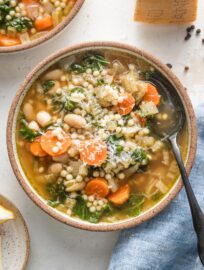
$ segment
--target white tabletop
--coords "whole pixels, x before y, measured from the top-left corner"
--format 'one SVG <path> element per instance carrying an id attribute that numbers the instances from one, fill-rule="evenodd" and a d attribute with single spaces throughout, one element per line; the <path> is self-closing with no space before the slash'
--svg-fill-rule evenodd
<path id="1" fill-rule="evenodd" d="M 184 42 L 185 30 L 185 26 L 179 26 L 161 27 L 138 24 L 133 22 L 133 13 L 135 0 L 87 0 L 79 13 L 65 31 L 50 42 L 38 48 L 23 53 L 12 55 L 4 55 L 0 56 L 0 192 L 12 200 L 21 211 L 25 218 L 29 229 L 31 240 L 31 254 L 28 269 L 31 270 L 54 270 L 77 269 L 102 270 L 107 269 L 108 262 L 114 245 L 118 235 L 116 232 L 100 233 L 83 231 L 69 227 L 56 221 L 41 211 L 26 195 L 18 183 L 13 173 L 8 159 L 6 145 L 6 124 L 8 112 L 12 99 L 25 76 L 38 62 L 50 54 L 58 50 L 67 46 L 85 41 L 98 40 L 105 40 L 125 42 L 144 49 L 154 54 L 158 57 L 165 63 L 171 63 L 174 71 L 188 89 L 189 94 L 195 107 L 200 103 L 204 97 L 204 45 L 201 41 L 204 37 L 204 33 L 201 33 L 200 37 L 193 36 L 188 42 Z M 195 25 L 199 28 L 203 26 L 204 22 L 204 17 L 200 18 L 204 11 L 204 1 L 200 1 L 199 13 L 199 17 Z M 188 73 L 184 73 L 184 66 L 190 66 Z"/>

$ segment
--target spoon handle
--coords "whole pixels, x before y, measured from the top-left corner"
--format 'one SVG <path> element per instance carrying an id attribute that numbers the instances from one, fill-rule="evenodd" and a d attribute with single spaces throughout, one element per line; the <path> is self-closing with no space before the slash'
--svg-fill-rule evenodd
<path id="1" fill-rule="evenodd" d="M 192 216 L 194 228 L 197 235 L 198 243 L 198 252 L 202 263 L 204 266 L 204 216 L 200 207 L 193 191 L 189 180 L 183 163 L 180 150 L 177 144 L 177 136 L 173 136 L 169 138 L 175 158 L 176 158 L 178 165 L 183 181 L 190 207 Z"/>

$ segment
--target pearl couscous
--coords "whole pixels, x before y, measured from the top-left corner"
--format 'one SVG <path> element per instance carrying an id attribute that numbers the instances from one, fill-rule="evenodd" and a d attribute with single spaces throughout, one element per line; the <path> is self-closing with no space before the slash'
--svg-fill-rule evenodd
<path id="1" fill-rule="evenodd" d="M 23 168 L 30 182 L 37 191 L 47 202 L 51 206 L 74 218 L 78 218 L 94 223 L 101 222 L 110 222 L 135 216 L 148 209 L 160 200 L 170 189 L 178 176 L 177 166 L 167 142 L 158 138 L 154 133 L 152 127 L 154 120 L 164 124 L 171 116 L 168 111 L 161 112 L 162 98 L 157 89 L 145 76 L 152 70 L 147 63 L 124 54 L 111 54 L 109 50 L 102 53 L 92 52 L 75 55 L 62 59 L 43 74 L 34 82 L 23 101 L 19 114 L 17 124 L 17 146 L 19 158 Z M 187 142 L 187 132 L 182 132 L 180 140 L 181 150 L 185 153 Z"/>

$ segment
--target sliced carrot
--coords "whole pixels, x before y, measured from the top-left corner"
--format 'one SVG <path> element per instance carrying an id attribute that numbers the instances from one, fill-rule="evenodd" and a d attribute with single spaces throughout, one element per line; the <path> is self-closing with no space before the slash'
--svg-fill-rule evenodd
<path id="1" fill-rule="evenodd" d="M 160 101 L 160 96 L 158 92 L 156 87 L 153 85 L 149 83 L 147 85 L 147 91 L 142 100 L 148 102 L 152 101 L 156 106 L 159 105 Z"/>
<path id="2" fill-rule="evenodd" d="M 41 137 L 41 146 L 44 151 L 51 156 L 57 156 L 62 154 L 65 153 L 72 143 L 70 138 L 64 131 L 60 130 L 59 131 L 53 130 L 47 130 Z"/>
<path id="3" fill-rule="evenodd" d="M 140 114 L 136 113 L 135 112 L 136 119 L 137 117 L 138 123 L 142 126 L 140 127 L 145 127 L 147 120 L 146 118 L 141 116 Z"/>
<path id="4" fill-rule="evenodd" d="M 128 184 L 124 184 L 126 185 L 121 186 L 117 191 L 113 193 L 108 196 L 108 200 L 112 203 L 117 206 L 119 206 L 123 204 L 129 199 L 130 195 L 130 188 Z"/>
<path id="5" fill-rule="evenodd" d="M 40 1 L 38 0 L 21 0 L 22 3 L 26 5 L 35 4 L 33 3 L 37 3 Z"/>
<path id="6" fill-rule="evenodd" d="M 87 184 L 85 188 L 85 193 L 88 195 L 94 195 L 99 198 L 103 198 L 107 196 L 109 192 L 109 189 L 107 181 L 103 178 L 95 178 L 91 180 L 87 183 Z"/>
<path id="7" fill-rule="evenodd" d="M 107 154 L 107 146 L 105 142 L 98 140 L 87 140 L 82 143 L 79 152 L 80 150 L 80 159 L 89 165 L 95 166 L 99 166 L 105 161 Z"/>
<path id="8" fill-rule="evenodd" d="M 123 100 L 117 104 L 114 108 L 115 111 L 122 115 L 126 115 L 130 113 L 135 105 L 135 100 L 133 96 L 129 93 L 124 93 L 122 96 Z"/>
<path id="9" fill-rule="evenodd" d="M 38 31 L 45 30 L 51 28 L 53 26 L 52 17 L 50 15 L 46 15 L 45 17 L 38 19 L 35 20 L 35 26 Z"/>
<path id="10" fill-rule="evenodd" d="M 21 44 L 20 39 L 12 37 L 9 37 L 5 35 L 0 35 L 0 46 L 13 46 Z"/>
<path id="11" fill-rule="evenodd" d="M 34 156 L 43 157 L 47 156 L 47 154 L 42 148 L 40 143 L 41 139 L 41 137 L 37 137 L 30 145 L 30 150 L 31 152 Z"/>

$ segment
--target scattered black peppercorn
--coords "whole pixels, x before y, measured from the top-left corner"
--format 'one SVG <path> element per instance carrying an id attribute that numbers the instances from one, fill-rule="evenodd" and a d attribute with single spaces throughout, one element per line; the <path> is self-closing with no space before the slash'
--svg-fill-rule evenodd
<path id="1" fill-rule="evenodd" d="M 185 71 L 186 73 L 189 69 L 188 65 L 187 67 L 186 65 L 184 69 Z"/>
<path id="2" fill-rule="evenodd" d="M 201 33 L 201 29 L 197 29 L 196 31 L 196 35 L 199 35 Z"/>
<path id="3" fill-rule="evenodd" d="M 191 27 L 187 27 L 186 30 L 187 32 L 191 32 L 192 31 Z"/>
<path id="4" fill-rule="evenodd" d="M 168 63 L 166 64 L 168 68 L 169 67 L 171 69 L 173 67 L 172 64 Z"/>
<path id="5" fill-rule="evenodd" d="M 190 32 L 194 30 L 196 28 L 194 27 L 196 26 L 192 25 L 186 28 L 187 33 L 188 32 Z"/>
<path id="6" fill-rule="evenodd" d="M 190 33 L 186 33 L 188 34 L 185 36 L 185 41 L 189 40 L 191 38 L 191 34 Z"/>

